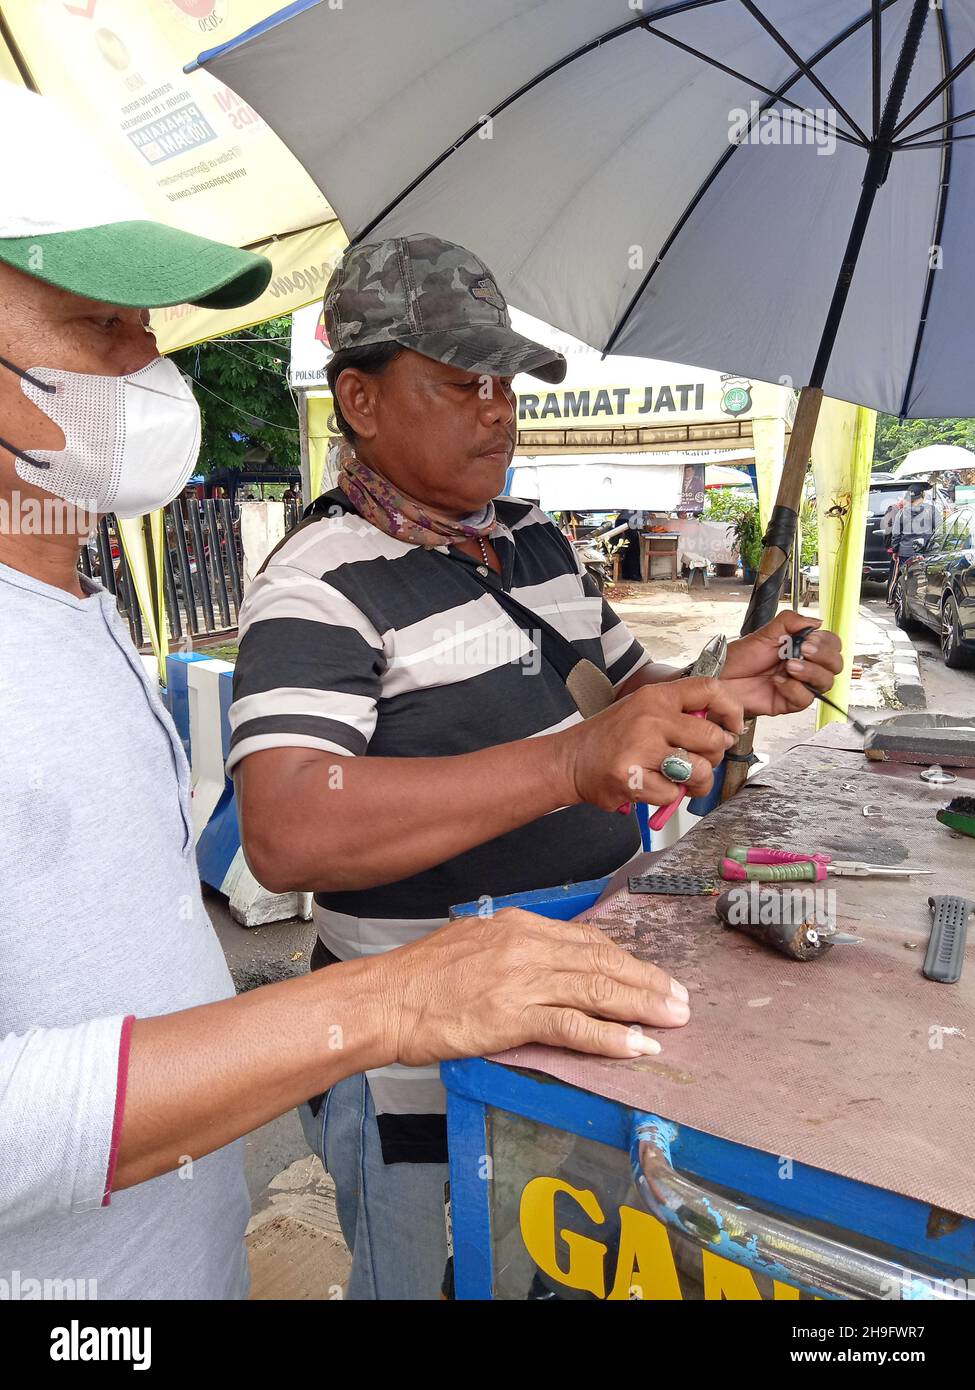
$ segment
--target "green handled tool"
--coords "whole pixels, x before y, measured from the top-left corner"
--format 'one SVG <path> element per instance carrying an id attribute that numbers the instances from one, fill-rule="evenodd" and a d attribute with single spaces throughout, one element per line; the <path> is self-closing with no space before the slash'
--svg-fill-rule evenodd
<path id="1" fill-rule="evenodd" d="M 903 877 L 915 874 L 931 874 L 935 872 L 918 868 L 866 863 L 862 861 L 834 860 L 830 855 L 821 853 L 804 854 L 766 846 L 752 847 L 733 846 L 728 848 L 720 869 L 721 876 L 724 880 L 771 882 L 822 881 L 830 875 L 862 877 Z"/>

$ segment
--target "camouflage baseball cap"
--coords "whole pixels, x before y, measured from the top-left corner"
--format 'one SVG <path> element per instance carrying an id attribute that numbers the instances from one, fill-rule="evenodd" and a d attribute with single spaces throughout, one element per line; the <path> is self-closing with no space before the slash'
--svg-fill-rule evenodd
<path id="1" fill-rule="evenodd" d="M 329 280 L 324 297 L 324 325 L 333 351 L 393 341 L 445 364 L 491 376 L 513 376 L 522 370 L 553 384 L 563 381 L 567 363 L 562 355 L 513 331 L 507 305 L 492 273 L 477 256 L 460 246 L 428 234 L 416 234 L 348 248 Z"/>

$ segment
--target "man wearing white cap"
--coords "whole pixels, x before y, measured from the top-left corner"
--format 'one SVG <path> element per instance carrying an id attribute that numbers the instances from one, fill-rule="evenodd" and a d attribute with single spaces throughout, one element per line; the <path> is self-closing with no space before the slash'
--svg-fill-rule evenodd
<path id="1" fill-rule="evenodd" d="M 179 739 L 108 595 L 78 573 L 78 548 L 98 514 L 139 515 L 178 496 L 196 464 L 201 426 L 193 393 L 147 332 L 147 308 L 182 302 L 230 308 L 258 297 L 270 278 L 267 260 L 151 222 L 93 150 L 72 139 L 70 118 L 46 100 L 0 81 L 0 668 L 3 737 L 0 781 L 0 1287 L 44 1291 L 77 1279 L 97 1298 L 234 1298 L 248 1288 L 243 1233 L 249 1212 L 238 1137 L 350 1074 L 398 1062 L 413 1066 L 541 1039 L 620 1057 L 660 1050 L 631 1025 L 667 1026 L 688 1016 L 668 1009 L 684 992 L 660 971 L 630 959 L 590 927 L 553 925 L 518 911 L 454 926 L 402 950 L 253 991 L 238 1000 L 202 902 L 195 862 L 187 767 Z"/>

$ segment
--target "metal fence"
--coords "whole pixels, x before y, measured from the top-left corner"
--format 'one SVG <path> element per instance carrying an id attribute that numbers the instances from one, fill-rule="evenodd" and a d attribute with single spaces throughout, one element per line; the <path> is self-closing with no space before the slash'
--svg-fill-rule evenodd
<path id="1" fill-rule="evenodd" d="M 165 512 L 163 574 L 165 617 L 171 642 L 192 645 L 195 639 L 232 633 L 236 629 L 243 595 L 242 586 L 243 561 L 239 512 L 228 499 L 181 499 L 171 502 Z M 133 641 L 139 649 L 148 645 L 132 573 L 112 515 L 101 519 L 96 536 L 81 549 L 80 567 L 87 576 L 98 581 L 115 596 L 120 611 L 128 622 Z M 293 503 L 285 503 L 285 528 L 290 531 L 298 522 L 298 507 Z M 145 531 L 151 574 L 156 570 L 152 536 L 147 524 Z"/>

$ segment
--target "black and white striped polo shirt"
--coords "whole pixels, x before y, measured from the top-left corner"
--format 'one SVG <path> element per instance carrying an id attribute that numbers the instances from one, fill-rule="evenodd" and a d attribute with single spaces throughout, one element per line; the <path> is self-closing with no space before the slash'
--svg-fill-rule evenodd
<path id="1" fill-rule="evenodd" d="M 432 551 L 391 538 L 355 514 L 338 489 L 319 498 L 314 515 L 278 546 L 249 590 L 240 614 L 240 651 L 235 672 L 228 771 L 252 751 L 297 745 L 346 756 L 433 757 L 454 755 L 563 730 L 582 719 L 562 679 L 471 571 L 478 562 L 444 546 Z M 635 819 L 581 805 L 563 808 L 400 882 L 358 891 L 316 893 L 314 913 L 321 942 L 339 960 L 377 953 L 408 943 L 444 923 L 452 904 L 602 876 L 615 870 L 641 848 Z M 544 513 L 531 503 L 500 497 L 492 540 L 504 574 L 487 578 L 551 624 L 618 687 L 650 659 L 580 567 L 570 545 Z M 386 1154 L 418 1159 L 423 1127 L 401 1125 L 408 1153 L 397 1144 L 394 1119 L 436 1115 L 442 1133 L 443 1095 L 437 1068 L 394 1067 L 369 1076 Z"/>

